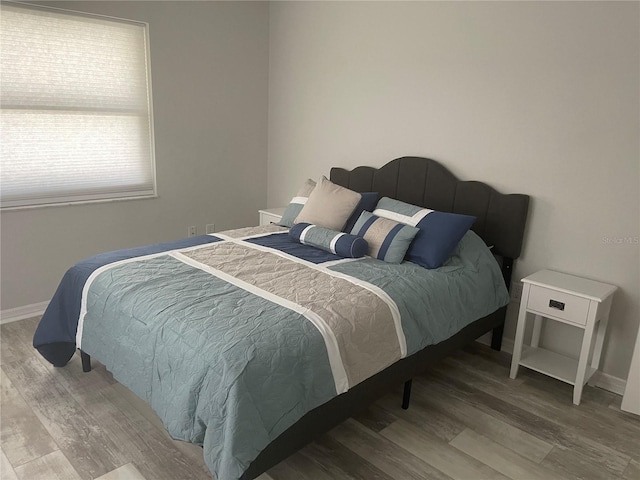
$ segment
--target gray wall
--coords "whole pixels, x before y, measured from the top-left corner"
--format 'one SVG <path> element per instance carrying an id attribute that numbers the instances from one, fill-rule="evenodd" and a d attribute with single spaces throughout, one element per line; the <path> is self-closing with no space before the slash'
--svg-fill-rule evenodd
<path id="1" fill-rule="evenodd" d="M 506 192 L 525 192 L 533 197 L 524 253 L 517 265 L 515 279 L 546 267 L 618 284 L 605 350 L 603 371 L 625 379 L 640 317 L 639 244 L 607 242 L 603 239 L 638 239 L 640 210 L 639 189 L 639 3 L 606 2 L 409 2 L 405 3 L 207 2 L 55 2 L 58 6 L 150 22 L 158 194 L 156 199 L 2 212 L 1 224 L 1 309 L 48 301 L 67 266 L 97 252 L 185 237 L 187 225 L 215 223 L 218 230 L 257 223 L 257 208 L 284 205 L 305 178 L 327 174 L 331 166 L 381 165 L 401 155 L 422 155 L 440 160 L 461 178 L 483 180 Z M 568 327 L 546 329 L 545 343 L 568 352 L 578 349 L 576 333 Z M 506 335 L 513 337 L 516 313 L 511 309 Z"/>
<path id="2" fill-rule="evenodd" d="M 516 267 L 516 280 L 544 267 L 618 284 L 604 353 L 603 372 L 626 379 L 640 316 L 639 203 L 639 83 L 639 4 L 607 2 L 351 2 L 339 3 L 276 2 L 271 5 L 270 48 L 268 206 L 285 205 L 305 178 L 328 174 L 331 166 L 381 165 L 402 155 L 428 156 L 442 162 L 461 178 L 485 181 L 504 192 L 524 192 L 533 197 L 524 253 Z M 568 327 L 545 329 L 544 343 L 567 353 L 578 352 L 579 332 Z M 514 338 L 515 308 L 510 309 L 506 335 Z M 606 237 L 615 241 L 631 237 L 632 243 L 607 243 Z"/>
<path id="3" fill-rule="evenodd" d="M 268 3 L 258 2 L 49 2 L 54 6 L 149 22 L 158 192 L 159 197 L 154 199 L 32 209 L 3 212 L 1 216 L 1 309 L 7 309 L 49 300 L 67 267 L 83 258 L 100 252 L 186 237 L 188 225 L 197 225 L 199 233 L 204 233 L 205 223 L 215 223 L 217 230 L 257 224 L 257 210 L 266 205 L 266 178 L 268 75 Z"/>

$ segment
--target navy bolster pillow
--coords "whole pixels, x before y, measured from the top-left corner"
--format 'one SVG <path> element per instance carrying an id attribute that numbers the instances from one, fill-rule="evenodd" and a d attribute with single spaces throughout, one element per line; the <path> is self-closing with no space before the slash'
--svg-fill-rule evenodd
<path id="1" fill-rule="evenodd" d="M 332 230 L 307 223 L 299 223 L 292 226 L 289 231 L 290 237 L 303 244 L 312 246 L 334 254 L 344 258 L 359 258 L 365 255 L 368 250 L 368 243 L 364 238 L 349 234 Z"/>

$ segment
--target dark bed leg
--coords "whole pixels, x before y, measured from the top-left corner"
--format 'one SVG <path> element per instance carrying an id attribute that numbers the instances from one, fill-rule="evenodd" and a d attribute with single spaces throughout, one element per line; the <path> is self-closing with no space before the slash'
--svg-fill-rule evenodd
<path id="1" fill-rule="evenodd" d="M 504 281 L 508 291 L 510 291 L 511 285 L 511 281 L 513 266 L 513 259 L 507 257 L 503 257 L 502 262 L 502 268 L 501 268 Z M 504 328 L 504 320 L 503 323 L 493 329 L 491 341 L 491 348 L 500 352 L 501 348 L 502 340 Z M 506 319 L 506 307 L 503 313 Z"/>
<path id="2" fill-rule="evenodd" d="M 82 368 L 83 372 L 90 372 L 91 370 L 91 360 L 90 356 L 81 350 L 80 349 L 80 353 L 82 364 Z"/>
<path id="3" fill-rule="evenodd" d="M 411 379 L 407 381 L 406 381 L 404 385 L 403 397 L 402 404 L 402 409 L 408 409 L 409 407 L 411 391 L 412 384 L 412 380 Z"/>
<path id="4" fill-rule="evenodd" d="M 493 329 L 492 333 L 491 342 L 491 348 L 500 352 L 501 348 L 502 340 L 504 328 L 504 324 L 501 324 Z"/>

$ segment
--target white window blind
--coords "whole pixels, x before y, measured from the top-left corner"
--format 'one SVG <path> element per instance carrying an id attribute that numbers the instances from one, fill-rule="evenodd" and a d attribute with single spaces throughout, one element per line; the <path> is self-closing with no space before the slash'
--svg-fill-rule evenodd
<path id="1" fill-rule="evenodd" d="M 145 196 L 155 195 L 155 179 L 146 24 L 54 10 L 3 3 L 0 14 L 0 144 L 0 194 L 2 208 Z"/>

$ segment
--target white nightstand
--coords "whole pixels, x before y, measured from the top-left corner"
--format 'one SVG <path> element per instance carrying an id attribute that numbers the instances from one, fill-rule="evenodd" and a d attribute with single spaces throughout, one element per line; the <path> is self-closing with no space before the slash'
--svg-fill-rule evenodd
<path id="1" fill-rule="evenodd" d="M 286 207 L 278 207 L 274 208 L 259 210 L 259 225 L 268 225 L 272 223 L 278 223 L 281 219 Z"/>
<path id="2" fill-rule="evenodd" d="M 510 378 L 515 378 L 520 365 L 574 385 L 573 403 L 579 405 L 584 385 L 598 369 L 613 295 L 617 287 L 615 286 L 549 270 L 543 270 L 522 279 L 523 287 L 510 374 Z M 582 330 L 583 340 L 578 361 L 539 347 L 540 336 L 543 318 L 568 324 Z M 534 314 L 533 332 L 530 346 L 522 346 L 528 313 Z M 588 360 L 596 324 L 598 326 L 590 366 Z"/>

